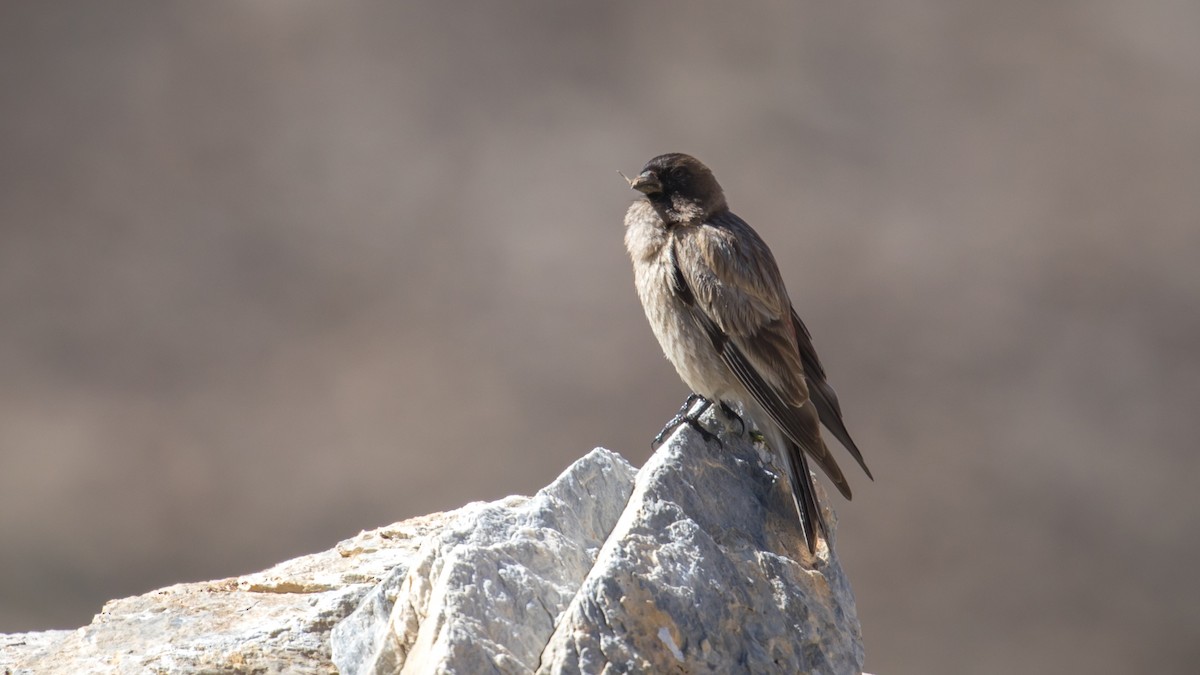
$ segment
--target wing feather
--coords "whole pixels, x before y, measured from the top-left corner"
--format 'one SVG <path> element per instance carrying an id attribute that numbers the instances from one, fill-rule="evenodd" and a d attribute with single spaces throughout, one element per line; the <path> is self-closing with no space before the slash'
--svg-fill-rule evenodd
<path id="1" fill-rule="evenodd" d="M 726 365 L 759 405 L 793 442 L 814 459 L 848 500 L 851 495 L 846 479 L 819 435 L 819 414 L 809 402 L 809 391 L 786 291 L 771 252 L 749 225 L 728 211 L 712 221 L 677 231 L 674 247 L 676 281 L 682 279 L 693 301 L 691 309 L 697 322 L 706 331 Z"/>
<path id="2" fill-rule="evenodd" d="M 831 386 L 827 384 L 825 372 L 813 345 L 810 332 L 792 307 L 791 315 L 810 396 L 816 408 L 822 423 L 852 455 L 870 479 L 874 479 L 857 446 L 851 437 L 844 423 L 840 406 L 836 393 Z"/>

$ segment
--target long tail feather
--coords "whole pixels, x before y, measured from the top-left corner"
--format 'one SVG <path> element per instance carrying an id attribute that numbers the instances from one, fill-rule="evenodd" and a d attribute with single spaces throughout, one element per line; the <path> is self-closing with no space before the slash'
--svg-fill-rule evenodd
<path id="1" fill-rule="evenodd" d="M 816 499 L 815 488 L 812 483 L 812 477 L 805 454 L 796 443 L 788 441 L 786 450 L 789 475 L 793 497 L 809 551 L 815 554 L 817 537 L 825 535 L 827 530 Z"/>

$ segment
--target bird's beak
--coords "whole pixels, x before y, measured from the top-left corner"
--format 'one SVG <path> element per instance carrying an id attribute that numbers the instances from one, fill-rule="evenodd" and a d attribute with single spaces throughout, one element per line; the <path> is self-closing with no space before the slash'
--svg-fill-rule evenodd
<path id="1" fill-rule="evenodd" d="M 652 171 L 647 170 L 635 177 L 630 183 L 630 187 L 647 195 L 656 194 L 662 192 L 662 185 L 657 175 Z"/>

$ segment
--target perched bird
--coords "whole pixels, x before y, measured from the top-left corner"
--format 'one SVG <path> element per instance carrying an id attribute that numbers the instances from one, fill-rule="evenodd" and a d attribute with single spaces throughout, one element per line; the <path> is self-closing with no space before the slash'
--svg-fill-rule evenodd
<path id="1" fill-rule="evenodd" d="M 763 435 L 768 445 L 782 456 L 809 551 L 816 552 L 817 530 L 826 531 L 816 500 L 807 458 L 813 458 L 847 500 L 852 497 L 848 482 L 820 436 L 821 423 L 844 445 L 870 478 L 871 474 L 845 427 L 836 395 L 828 383 L 806 327 L 793 309 L 773 255 L 756 232 L 729 209 L 722 189 L 707 166 L 687 154 L 669 153 L 651 159 L 629 185 L 645 196 L 632 202 L 625 217 L 625 242 L 633 263 L 637 290 L 650 324 L 664 352 L 694 394 L 658 437 L 684 421 L 711 437 L 697 422 L 698 415 L 715 402 L 731 414 L 730 404 L 739 404 Z M 697 396 L 707 401 L 694 412 L 689 411 Z"/>

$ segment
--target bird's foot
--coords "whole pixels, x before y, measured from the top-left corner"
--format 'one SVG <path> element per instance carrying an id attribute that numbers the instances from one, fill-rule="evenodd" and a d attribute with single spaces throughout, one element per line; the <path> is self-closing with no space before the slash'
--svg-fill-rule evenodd
<path id="1" fill-rule="evenodd" d="M 698 418 L 712 406 L 713 402 L 698 394 L 692 393 L 687 398 L 684 404 L 677 413 L 663 428 L 656 436 L 651 445 L 652 449 L 656 449 L 665 441 L 666 437 L 681 424 L 686 424 L 699 433 L 706 442 L 717 440 L 717 436 L 707 429 L 700 423 Z M 692 407 L 697 400 L 703 402 L 693 413 Z"/>
<path id="2" fill-rule="evenodd" d="M 739 427 L 738 435 L 741 435 L 745 433 L 747 429 L 744 420 L 729 404 L 724 401 L 720 401 L 719 407 L 722 413 L 728 418 L 736 421 Z"/>
<path id="3" fill-rule="evenodd" d="M 702 414 L 712 402 L 700 395 L 693 392 L 689 394 L 674 417 L 681 419 L 686 416 L 696 401 L 704 401 L 705 404 L 697 415 Z"/>

